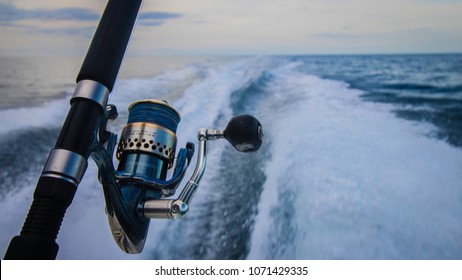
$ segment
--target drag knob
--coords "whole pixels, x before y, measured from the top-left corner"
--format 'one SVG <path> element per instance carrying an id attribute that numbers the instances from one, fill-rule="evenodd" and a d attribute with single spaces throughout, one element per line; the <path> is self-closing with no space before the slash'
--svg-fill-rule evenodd
<path id="1" fill-rule="evenodd" d="M 232 146 L 236 149 L 241 152 L 252 152 L 257 151 L 260 147 L 262 143 L 263 135 L 262 126 L 258 120 L 254 117 L 249 115 L 240 115 L 232 118 L 229 122 L 224 132 L 224 138 L 230 142 Z"/>

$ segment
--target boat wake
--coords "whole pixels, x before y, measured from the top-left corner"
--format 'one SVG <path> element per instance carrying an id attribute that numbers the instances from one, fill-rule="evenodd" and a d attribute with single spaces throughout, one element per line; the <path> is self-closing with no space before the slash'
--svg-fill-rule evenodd
<path id="1" fill-rule="evenodd" d="M 91 164 L 67 213 L 58 239 L 60 259 L 117 259 L 134 258 L 177 259 L 456 259 L 462 258 L 462 223 L 459 218 L 462 208 L 462 150 L 434 137 L 435 127 L 431 124 L 403 119 L 395 116 L 396 104 L 367 102 L 362 97 L 364 92 L 351 88 L 347 83 L 307 74 L 305 63 L 284 58 L 255 57 L 225 63 L 189 64 L 182 68 L 165 72 L 154 77 L 119 80 L 109 102 L 116 104 L 122 114 L 111 126 L 111 130 L 119 132 L 126 121 L 126 109 L 133 101 L 149 98 L 165 99 L 182 114 L 178 132 L 179 146 L 184 146 L 187 141 L 194 141 L 200 127 L 223 129 L 232 116 L 245 113 L 255 115 L 262 123 L 265 136 L 262 148 L 255 154 L 240 154 L 225 142 L 216 141 L 209 144 L 207 169 L 187 217 L 180 221 L 152 221 L 144 253 L 134 256 L 122 253 L 112 239 L 105 215 L 103 194 L 97 180 L 96 166 Z M 14 169 L 2 168 L 3 178 L 13 178 L 18 174 L 27 179 L 15 184 L 15 189 L 5 187 L 7 180 L 2 183 L 2 212 L 0 245 L 5 251 L 11 237 L 18 233 L 28 209 L 35 182 L 41 168 L 21 169 L 19 163 Z M 29 121 L 17 117 L 19 123 L 3 123 L 0 129 L 1 144 L 9 143 L 6 136 L 24 137 L 26 131 L 41 135 L 51 126 L 59 128 L 67 109 L 59 101 L 29 110 Z M 52 140 L 39 140 L 43 148 L 29 150 L 35 166 L 47 156 L 42 152 L 54 144 Z M 0 111 L 0 118 L 23 113 L 20 108 Z M 50 108 L 58 108 L 55 115 L 49 115 Z"/>

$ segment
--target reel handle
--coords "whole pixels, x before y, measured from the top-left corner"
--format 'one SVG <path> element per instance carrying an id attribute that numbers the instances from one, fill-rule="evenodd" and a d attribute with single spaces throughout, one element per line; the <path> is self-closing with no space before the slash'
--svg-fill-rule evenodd
<path id="1" fill-rule="evenodd" d="M 255 117 L 248 115 L 240 115 L 232 118 L 229 122 L 225 130 L 206 129 L 204 128 L 199 129 L 197 137 L 199 141 L 199 146 L 196 166 L 193 174 L 177 199 L 153 199 L 145 201 L 141 211 L 145 218 L 154 219 L 176 219 L 184 217 L 189 211 L 191 201 L 199 186 L 200 181 L 205 171 L 207 155 L 206 146 L 206 141 L 216 140 L 224 138 L 228 140 L 238 151 L 245 152 L 253 152 L 258 150 L 262 143 L 263 134 L 261 124 Z"/>
<path id="2" fill-rule="evenodd" d="M 254 117 L 250 115 L 239 115 L 232 118 L 229 122 L 224 132 L 224 138 L 237 150 L 241 152 L 252 152 L 257 151 L 260 147 L 262 143 L 263 136 L 263 132 L 261 123 Z"/>

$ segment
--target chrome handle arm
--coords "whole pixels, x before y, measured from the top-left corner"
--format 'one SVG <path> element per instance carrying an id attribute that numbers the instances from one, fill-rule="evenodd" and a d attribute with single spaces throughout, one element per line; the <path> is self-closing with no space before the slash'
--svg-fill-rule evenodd
<path id="1" fill-rule="evenodd" d="M 220 130 L 204 129 L 203 128 L 198 131 L 198 136 L 199 144 L 197 161 L 195 169 L 190 179 L 182 191 L 177 199 L 161 200 L 155 199 L 146 201 L 142 207 L 142 212 L 146 218 L 176 219 L 184 217 L 188 213 L 190 204 L 193 197 L 199 186 L 200 181 L 205 171 L 206 165 L 206 144 L 207 140 L 215 140 L 224 138 L 224 132 Z"/>

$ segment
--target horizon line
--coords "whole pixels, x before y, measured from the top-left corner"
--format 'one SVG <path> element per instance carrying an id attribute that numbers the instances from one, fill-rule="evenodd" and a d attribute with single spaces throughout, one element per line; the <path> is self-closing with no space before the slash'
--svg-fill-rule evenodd
<path id="1" fill-rule="evenodd" d="M 276 56 L 280 57 L 287 56 L 378 56 L 420 55 L 461 55 L 462 51 L 421 52 L 418 51 L 414 52 L 376 52 L 363 53 L 359 52 L 351 53 L 278 53 L 238 53 L 195 53 L 191 52 L 177 53 L 126 53 L 124 57 L 240 57 L 263 56 Z M 66 54 L 52 53 L 32 54 L 28 53 L 24 54 L 4 54 L 0 53 L 0 58 L 25 58 L 70 57 L 85 57 L 86 53 L 83 55 L 75 53 L 73 54 L 70 53 Z"/>

